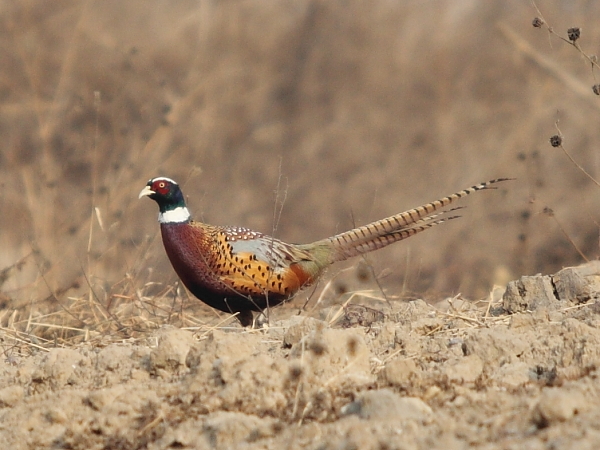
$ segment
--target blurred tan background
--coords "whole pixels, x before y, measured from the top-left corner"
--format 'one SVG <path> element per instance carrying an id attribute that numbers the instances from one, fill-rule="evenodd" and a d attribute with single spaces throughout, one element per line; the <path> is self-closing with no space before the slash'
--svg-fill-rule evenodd
<path id="1" fill-rule="evenodd" d="M 558 118 L 568 151 L 593 175 L 599 178 L 599 98 L 592 93 L 593 74 L 581 55 L 530 22 L 537 13 L 529 1 L 290 1 L 6 1 L 0 5 L 0 266 L 3 307 L 47 303 L 64 305 L 93 288 L 98 301 L 109 303 L 144 288 L 146 293 L 159 292 L 176 281 L 159 240 L 156 204 L 136 197 L 149 178 L 162 174 L 179 180 L 195 218 L 212 223 L 247 226 L 292 242 L 308 242 L 411 208 L 484 180 L 504 176 L 518 179 L 467 199 L 463 217 L 359 260 L 331 269 L 337 291 L 375 287 L 375 276 L 389 294 L 434 300 L 460 292 L 469 298 L 484 298 L 493 286 L 527 274 L 548 273 L 583 260 L 559 226 L 590 260 L 598 256 L 599 189 L 548 142 Z M 581 47 L 589 53 L 598 53 L 600 2 L 591 1 L 539 1 L 538 5 L 555 30 L 565 36 L 567 27 L 582 26 Z M 545 206 L 554 209 L 555 219 L 541 212 Z M 530 45 L 533 57 L 516 44 Z"/>

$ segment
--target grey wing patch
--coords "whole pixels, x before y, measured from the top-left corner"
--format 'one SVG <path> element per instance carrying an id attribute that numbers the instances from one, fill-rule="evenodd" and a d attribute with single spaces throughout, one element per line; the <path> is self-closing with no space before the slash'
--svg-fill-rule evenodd
<path id="1" fill-rule="evenodd" d="M 233 253 L 249 253 L 255 255 L 258 260 L 267 261 L 272 268 L 288 267 L 293 262 L 310 259 L 310 255 L 306 252 L 297 248 L 297 247 L 274 238 L 245 228 L 232 227 L 227 229 L 227 241 L 231 245 Z"/>

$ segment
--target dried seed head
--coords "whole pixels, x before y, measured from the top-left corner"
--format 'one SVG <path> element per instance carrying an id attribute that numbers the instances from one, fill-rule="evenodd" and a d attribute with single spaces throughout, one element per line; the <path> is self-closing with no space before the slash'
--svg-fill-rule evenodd
<path id="1" fill-rule="evenodd" d="M 598 60 L 598 59 L 597 55 L 593 54 L 592 54 L 588 56 L 590 57 L 589 58 L 592 63 L 596 63 Z"/>
<path id="2" fill-rule="evenodd" d="M 596 84 L 592 86 L 592 91 L 593 89 L 594 94 L 599 95 L 600 95 L 600 84 Z"/>
<path id="3" fill-rule="evenodd" d="M 549 141 L 553 148 L 554 147 L 558 147 L 562 145 L 562 136 L 558 135 L 553 135 L 549 140 Z"/>
<path id="4" fill-rule="evenodd" d="M 540 28 L 541 28 L 544 23 L 544 21 L 543 19 L 539 17 L 535 17 L 532 21 L 532 23 L 533 27 Z"/>
<path id="5" fill-rule="evenodd" d="M 568 37 L 570 41 L 574 42 L 576 41 L 580 38 L 581 34 L 581 29 L 578 27 L 568 28 L 567 33 Z"/>

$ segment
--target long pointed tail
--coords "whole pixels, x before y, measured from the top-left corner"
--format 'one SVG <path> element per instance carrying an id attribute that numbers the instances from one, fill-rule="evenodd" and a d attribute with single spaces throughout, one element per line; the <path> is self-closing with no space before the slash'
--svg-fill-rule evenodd
<path id="1" fill-rule="evenodd" d="M 419 233 L 438 224 L 460 217 L 461 216 L 447 216 L 448 213 L 462 208 L 459 207 L 445 211 L 438 211 L 455 201 L 474 192 L 487 189 L 496 189 L 490 185 L 512 179 L 508 178 L 499 178 L 473 186 L 427 204 L 360 227 L 308 245 L 312 247 L 328 247 L 331 251 L 331 262 L 340 261 L 355 256 L 376 250 Z"/>

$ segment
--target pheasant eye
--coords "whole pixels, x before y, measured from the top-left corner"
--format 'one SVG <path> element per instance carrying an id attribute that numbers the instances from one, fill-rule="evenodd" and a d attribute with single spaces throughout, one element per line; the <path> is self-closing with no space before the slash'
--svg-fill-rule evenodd
<path id="1" fill-rule="evenodd" d="M 162 182 L 159 182 L 158 187 L 162 189 L 165 188 L 166 184 L 164 181 L 160 181 Z"/>

